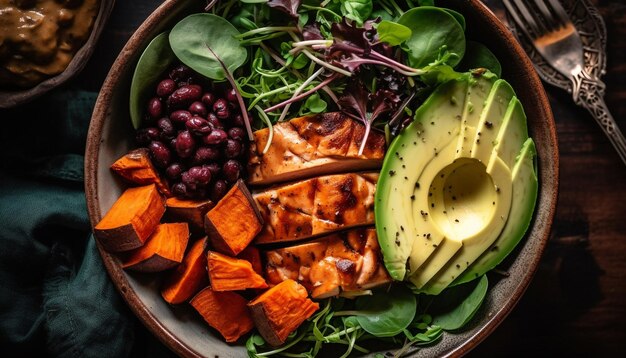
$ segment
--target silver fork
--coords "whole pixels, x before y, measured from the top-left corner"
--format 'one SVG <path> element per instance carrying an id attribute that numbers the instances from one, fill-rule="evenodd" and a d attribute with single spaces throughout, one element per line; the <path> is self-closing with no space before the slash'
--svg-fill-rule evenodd
<path id="1" fill-rule="evenodd" d="M 581 38 L 577 30 L 562 5 L 556 0 L 502 0 L 505 6 L 517 26 L 530 41 L 539 54 L 556 70 L 571 81 L 571 92 L 575 103 L 584 107 L 588 110 L 602 129 L 618 153 L 622 160 L 626 165 L 626 140 L 618 127 L 603 98 L 605 85 L 597 76 L 586 69 Z"/>

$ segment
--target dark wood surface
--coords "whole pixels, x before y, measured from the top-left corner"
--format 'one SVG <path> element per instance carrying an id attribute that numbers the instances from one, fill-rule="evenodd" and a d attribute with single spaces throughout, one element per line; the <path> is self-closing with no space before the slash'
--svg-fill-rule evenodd
<path id="1" fill-rule="evenodd" d="M 605 356 L 626 357 L 626 168 L 589 114 L 574 105 L 569 95 L 561 90 L 546 86 L 557 124 L 560 156 L 560 192 L 556 220 L 553 227 L 553 235 L 536 276 L 522 300 L 500 327 L 476 349 L 469 356 Z M 160 0 L 137 0 L 133 1 L 118 1 L 92 59 L 83 72 L 73 83 L 85 89 L 98 91 L 112 63 L 126 41 L 147 15 L 160 4 Z M 594 0 L 605 20 L 608 32 L 608 58 L 607 75 L 603 78 L 607 86 L 606 101 L 620 127 L 626 132 L 626 2 L 619 0 L 606 1 Z M 485 0 L 502 19 L 501 0 Z"/>

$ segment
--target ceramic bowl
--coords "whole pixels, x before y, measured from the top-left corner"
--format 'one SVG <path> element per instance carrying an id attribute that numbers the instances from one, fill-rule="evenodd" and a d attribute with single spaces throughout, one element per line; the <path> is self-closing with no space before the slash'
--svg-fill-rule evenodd
<path id="1" fill-rule="evenodd" d="M 29 102 L 57 87 L 68 81 L 79 73 L 85 66 L 92 54 L 95 48 L 99 37 L 102 32 L 115 3 L 115 0 L 101 0 L 101 5 L 99 9 L 90 35 L 85 43 L 76 53 L 64 71 L 57 75 L 49 78 L 43 81 L 37 85 L 28 89 L 14 90 L 9 91 L 5 90 L 0 90 L 0 108 L 9 108 Z"/>
<path id="2" fill-rule="evenodd" d="M 414 353 L 416 357 L 437 356 L 459 356 L 466 353 L 486 338 L 511 311 L 526 290 L 536 270 L 548 239 L 557 199 L 558 175 L 558 154 L 554 120 L 544 89 L 530 61 L 511 34 L 495 16 L 477 0 L 450 0 L 438 3 L 464 13 L 467 21 L 468 37 L 486 42 L 504 65 L 503 77 L 512 84 L 526 111 L 530 133 L 537 145 L 540 188 L 535 216 L 525 239 L 507 259 L 503 268 L 509 272 L 510 276 L 490 283 L 489 295 L 471 323 L 458 333 L 446 333 L 440 342 Z M 110 171 L 109 166 L 132 147 L 131 139 L 133 135 L 128 107 L 129 89 L 133 69 L 142 51 L 152 38 L 189 13 L 200 11 L 204 1 L 170 0 L 164 2 L 141 26 L 125 46 L 109 73 L 96 103 L 89 132 L 85 161 L 86 193 L 90 218 L 93 225 L 97 223 L 121 194 L 123 187 Z M 133 311 L 156 336 L 179 355 L 189 357 L 246 357 L 245 347 L 241 345 L 228 345 L 203 322 L 199 315 L 186 305 L 171 307 L 159 296 L 159 275 L 145 275 L 125 272 L 120 266 L 118 259 L 100 248 L 106 268 L 119 291 Z"/>

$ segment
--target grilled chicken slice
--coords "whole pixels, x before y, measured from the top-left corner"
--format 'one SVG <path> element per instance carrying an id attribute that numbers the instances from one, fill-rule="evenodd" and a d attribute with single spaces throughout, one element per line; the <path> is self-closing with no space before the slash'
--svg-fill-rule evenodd
<path id="1" fill-rule="evenodd" d="M 306 239 L 357 226 L 370 225 L 374 223 L 374 195 L 378 173 L 366 173 L 360 174 L 350 173 L 318 177 L 265 190 L 253 194 L 264 222 L 264 226 L 254 241 L 259 244 L 286 242 Z"/>
<path id="2" fill-rule="evenodd" d="M 278 249 L 266 252 L 266 278 L 268 284 L 275 285 L 287 279 L 295 280 L 308 289 L 313 299 L 321 299 L 337 295 L 342 292 L 351 293 L 365 290 L 389 283 L 391 279 L 384 267 L 375 229 L 371 228 L 362 228 L 327 236 L 313 242 L 287 248 Z"/>
<path id="3" fill-rule="evenodd" d="M 262 154 L 269 137 L 269 129 L 266 128 L 255 132 L 255 145 L 251 146 L 250 158 L 248 164 L 248 185 L 265 185 L 288 181 L 293 181 L 314 176 L 333 174 L 339 172 L 353 172 L 380 168 L 385 154 L 385 139 L 383 134 L 374 131 L 369 134 L 363 153 L 359 157 L 358 152 L 364 133 L 364 126 L 351 118 L 339 112 L 334 112 L 297 118 L 274 125 L 272 142 L 267 152 Z"/>

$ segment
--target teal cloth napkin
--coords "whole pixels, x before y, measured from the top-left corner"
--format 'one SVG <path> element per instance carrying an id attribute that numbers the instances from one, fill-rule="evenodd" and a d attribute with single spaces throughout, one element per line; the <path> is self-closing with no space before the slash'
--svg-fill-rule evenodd
<path id="1" fill-rule="evenodd" d="M 61 90 L 35 102 L 15 109 L 0 112 L 0 351 L 4 357 L 134 357 L 147 356 L 156 357 L 173 355 L 137 321 L 115 289 L 106 272 L 94 242 L 87 213 L 83 183 L 83 155 L 87 130 L 96 94 L 89 92 Z"/>

